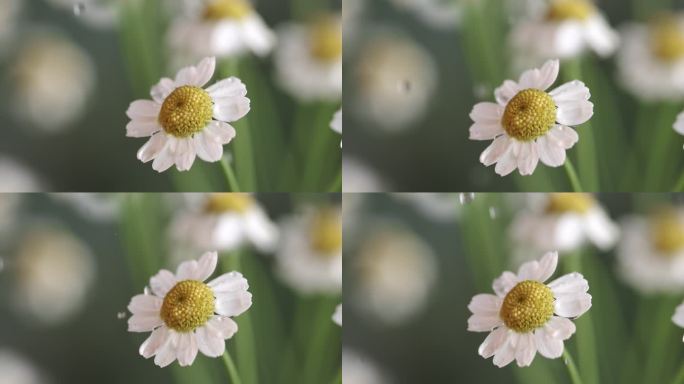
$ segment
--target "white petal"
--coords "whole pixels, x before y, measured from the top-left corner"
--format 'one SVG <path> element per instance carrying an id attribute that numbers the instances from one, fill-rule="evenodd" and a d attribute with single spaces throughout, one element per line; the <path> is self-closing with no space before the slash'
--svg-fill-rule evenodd
<path id="1" fill-rule="evenodd" d="M 252 304 L 252 294 L 249 292 L 244 291 L 244 292 L 216 294 L 215 309 L 216 313 L 226 316 L 237 316 L 245 312 Z"/>
<path id="2" fill-rule="evenodd" d="M 173 148 L 174 148 L 177 140 L 170 136 L 165 135 L 166 137 L 166 142 L 154 159 L 152 166 L 154 170 L 160 173 L 167 170 L 174 165 L 175 161 L 175 156 L 173 152 Z M 160 134 L 154 135 L 156 136 Z"/>
<path id="3" fill-rule="evenodd" d="M 564 147 L 553 140 L 549 140 L 546 136 L 542 136 L 536 140 L 537 150 L 539 155 L 539 159 L 545 164 L 551 167 L 558 167 L 564 164 L 566 159 L 566 152 Z"/>
<path id="4" fill-rule="evenodd" d="M 474 314 L 469 317 L 467 330 L 474 332 L 489 332 L 502 325 L 503 325 L 503 322 L 498 314 L 492 315 L 478 315 Z"/>
<path id="5" fill-rule="evenodd" d="M 136 100 L 130 104 L 126 112 L 127 116 L 132 120 L 141 119 L 147 119 L 151 118 L 157 120 L 161 106 L 159 103 L 153 101 L 147 100 Z"/>
<path id="6" fill-rule="evenodd" d="M 155 364 L 162 368 L 167 366 L 173 362 L 176 358 L 176 350 L 178 335 L 176 332 L 169 330 L 167 338 L 165 343 L 158 349 L 154 360 Z"/>
<path id="7" fill-rule="evenodd" d="M 155 355 L 157 351 L 162 345 L 166 343 L 168 335 L 168 328 L 165 326 L 161 326 L 153 331 L 151 334 L 140 347 L 139 350 L 140 355 L 147 359 Z"/>
<path id="8" fill-rule="evenodd" d="M 587 236 L 599 249 L 606 250 L 614 246 L 619 236 L 619 228 L 610 219 L 604 211 L 600 207 L 595 207 L 586 214 L 584 219 L 585 229 Z"/>
<path id="9" fill-rule="evenodd" d="M 155 117 L 154 119 L 136 119 L 129 122 L 126 126 L 126 137 L 148 137 L 160 131 L 162 128 L 157 121 Z"/>
<path id="10" fill-rule="evenodd" d="M 561 103 L 569 102 L 584 101 L 589 100 L 590 96 L 590 92 L 584 83 L 578 80 L 574 80 L 563 84 L 553 90 L 549 93 L 552 98 L 557 105 Z"/>
<path id="11" fill-rule="evenodd" d="M 684 327 L 684 304 L 681 304 L 676 308 L 675 313 L 672 318 L 672 321 L 677 325 L 681 327 Z"/>
<path id="12" fill-rule="evenodd" d="M 573 322 L 566 318 L 557 316 L 553 316 L 547 323 L 544 327 L 544 331 L 548 333 L 548 336 L 556 339 L 565 340 L 569 339 L 576 331 L 576 327 Z"/>
<path id="13" fill-rule="evenodd" d="M 181 263 L 177 269 L 176 276 L 179 281 L 186 280 L 205 281 L 213 272 L 217 264 L 217 259 L 218 257 L 216 252 L 206 252 L 198 261 L 190 260 Z"/>
<path id="14" fill-rule="evenodd" d="M 237 323 L 228 317 L 218 316 L 214 316 L 209 320 L 205 326 L 211 331 L 213 335 L 222 339 L 229 339 L 238 331 L 238 327 Z"/>
<path id="15" fill-rule="evenodd" d="M 488 102 L 482 102 L 475 105 L 469 116 L 475 123 L 494 124 L 499 124 L 504 113 L 505 107 L 494 103 Z"/>
<path id="16" fill-rule="evenodd" d="M 619 44 L 619 35 L 610 26 L 603 16 L 596 14 L 585 22 L 584 29 L 588 45 L 599 55 L 603 57 L 606 57 L 614 53 Z"/>
<path id="17" fill-rule="evenodd" d="M 238 272 L 233 271 L 228 273 L 223 274 L 217 277 L 208 283 L 208 285 L 214 292 L 218 294 L 229 293 L 235 293 L 248 290 L 248 283 L 246 279 Z"/>
<path id="18" fill-rule="evenodd" d="M 154 295 L 139 294 L 133 297 L 130 302 L 127 308 L 132 314 L 142 313 L 147 314 L 155 313 L 159 313 L 159 311 L 163 302 L 163 299 Z"/>
<path id="19" fill-rule="evenodd" d="M 522 89 L 527 89 L 532 88 L 542 90 L 546 90 L 556 81 L 559 71 L 559 60 L 549 60 L 539 69 L 532 69 L 524 72 L 519 79 L 519 87 Z"/>
<path id="20" fill-rule="evenodd" d="M 557 338 L 552 337 L 548 332 L 543 329 L 535 331 L 535 340 L 538 351 L 542 356 L 552 359 L 560 357 L 562 355 L 564 346 L 563 341 Z"/>
<path id="21" fill-rule="evenodd" d="M 207 89 L 214 102 L 214 118 L 221 121 L 230 122 L 236 121 L 245 116 L 250 111 L 250 100 L 246 97 L 247 91 L 246 86 L 237 78 L 231 77 L 218 82 Z"/>
<path id="22" fill-rule="evenodd" d="M 276 42 L 276 37 L 275 35 L 259 15 L 255 13 L 254 15 L 249 16 L 240 24 L 241 34 L 244 41 L 255 54 L 259 56 L 265 56 L 272 50 Z"/>
<path id="23" fill-rule="evenodd" d="M 515 347 L 516 347 L 516 362 L 519 367 L 524 367 L 529 366 L 532 362 L 535 356 L 537 350 L 534 335 L 533 333 L 525 333 L 519 335 L 518 342 Z"/>
<path id="24" fill-rule="evenodd" d="M 144 163 L 156 158 L 161 150 L 165 147 L 167 140 L 167 135 L 161 132 L 153 135 L 140 149 L 137 154 L 137 158 Z"/>
<path id="25" fill-rule="evenodd" d="M 194 84 L 199 87 L 203 87 L 212 77 L 215 71 L 216 61 L 215 57 L 206 57 L 198 64 L 196 76 Z"/>
<path id="26" fill-rule="evenodd" d="M 491 140 L 504 133 L 502 126 L 498 123 L 492 124 L 476 123 L 470 126 L 469 133 L 469 140 Z"/>
<path id="27" fill-rule="evenodd" d="M 513 139 L 511 139 L 507 151 L 499 158 L 495 167 L 495 171 L 498 175 L 502 176 L 506 176 L 512 172 L 517 168 L 518 164 L 517 160 L 516 155 L 519 149 L 520 143 Z"/>
<path id="28" fill-rule="evenodd" d="M 509 271 L 505 271 L 498 278 L 494 280 L 493 285 L 493 289 L 498 296 L 503 297 L 516 285 L 520 282 L 520 279 L 513 273 Z"/>
<path id="29" fill-rule="evenodd" d="M 234 128 L 229 124 L 222 122 L 214 121 L 204 128 L 203 134 L 207 135 L 213 140 L 223 145 L 228 143 L 236 136 L 236 132 Z"/>
<path id="30" fill-rule="evenodd" d="M 557 111 L 557 121 L 561 124 L 570 126 L 583 124 L 589 120 L 593 115 L 593 104 L 588 101 L 581 100 L 579 101 L 567 102 L 559 103 Z"/>
<path id="31" fill-rule="evenodd" d="M 207 132 L 207 128 L 193 137 L 193 143 L 198 157 L 207 162 L 215 162 L 220 160 L 223 155 L 223 147 L 217 136 Z"/>
<path id="32" fill-rule="evenodd" d="M 521 175 L 531 175 L 535 170 L 539 160 L 539 156 L 537 153 L 537 149 L 536 144 L 533 140 L 528 142 L 522 142 L 519 147 L 520 151 L 517 157 L 517 166 Z"/>
<path id="33" fill-rule="evenodd" d="M 152 87 L 151 95 L 155 101 L 161 105 L 168 95 L 172 93 L 176 88 L 176 84 L 172 79 L 168 78 L 162 78 L 159 83 Z"/>
<path id="34" fill-rule="evenodd" d="M 246 235 L 255 246 L 260 250 L 266 252 L 272 251 L 276 247 L 278 239 L 278 228 L 270 220 L 262 210 L 258 208 L 255 208 L 244 214 L 244 226 Z"/>
<path id="35" fill-rule="evenodd" d="M 197 329 L 195 333 L 199 350 L 205 355 L 211 357 L 218 357 L 224 354 L 225 348 L 225 343 L 224 339 L 220 337 L 215 334 L 208 328 L 205 326 Z"/>
<path id="36" fill-rule="evenodd" d="M 198 349 L 196 337 L 194 333 L 183 333 L 178 335 L 178 345 L 176 351 L 176 357 L 181 367 L 189 366 L 193 363 L 198 352 Z"/>
<path id="37" fill-rule="evenodd" d="M 556 125 L 547 133 L 546 138 L 549 142 L 549 145 L 553 144 L 568 149 L 572 147 L 577 142 L 579 138 L 577 132 L 572 128 L 560 125 Z"/>
<path id="38" fill-rule="evenodd" d="M 501 347 L 508 337 L 508 329 L 505 327 L 500 327 L 490 333 L 484 341 L 480 346 L 478 350 L 479 355 L 485 358 L 488 358 L 494 355 L 497 350 Z"/>
<path id="39" fill-rule="evenodd" d="M 471 300 L 467 308 L 474 314 L 491 315 L 498 314 L 500 310 L 502 302 L 501 298 L 495 295 L 489 294 L 476 294 Z"/>
<path id="40" fill-rule="evenodd" d="M 518 280 L 533 280 L 543 282 L 547 280 L 554 272 L 557 266 L 558 256 L 557 252 L 548 252 L 538 261 L 535 260 L 522 264 L 518 272 Z"/>
<path id="41" fill-rule="evenodd" d="M 482 153 L 480 157 L 480 162 L 486 166 L 489 166 L 498 162 L 501 157 L 508 149 L 511 143 L 511 141 L 507 135 L 503 135 L 496 138 L 489 147 L 486 148 Z"/>
<path id="42" fill-rule="evenodd" d="M 135 314 L 128 319 L 128 332 L 147 332 L 151 331 L 160 326 L 163 325 L 163 321 L 159 315 L 159 311 L 154 313 L 145 313 Z"/>
<path id="43" fill-rule="evenodd" d="M 572 273 L 563 276 L 553 281 L 549 285 L 556 299 L 555 304 L 555 313 L 564 317 L 577 317 L 586 312 L 591 306 L 591 296 L 587 293 L 588 289 L 588 282 L 578 273 Z"/>
<path id="44" fill-rule="evenodd" d="M 515 332 L 508 332 L 508 336 L 506 342 L 496 351 L 494 356 L 493 363 L 498 367 L 502 367 L 507 365 L 515 359 L 516 351 L 515 344 L 516 346 L 519 336 L 519 334 Z"/>
<path id="45" fill-rule="evenodd" d="M 680 134 L 684 135 L 684 111 L 677 116 L 677 119 L 673 127 L 676 132 Z"/>
<path id="46" fill-rule="evenodd" d="M 176 285 L 178 281 L 174 275 L 170 271 L 166 270 L 161 270 L 150 279 L 150 287 L 153 293 L 158 296 L 163 298 L 166 294 L 172 288 Z"/>
<path id="47" fill-rule="evenodd" d="M 175 158 L 174 161 L 178 170 L 181 171 L 187 171 L 191 168 L 196 156 L 192 138 L 188 137 L 189 138 L 181 138 L 176 141 L 176 149 L 174 153 Z"/>
<path id="48" fill-rule="evenodd" d="M 523 89 L 515 82 L 511 80 L 506 80 L 500 87 L 495 90 L 495 97 L 498 103 L 504 106 Z"/>

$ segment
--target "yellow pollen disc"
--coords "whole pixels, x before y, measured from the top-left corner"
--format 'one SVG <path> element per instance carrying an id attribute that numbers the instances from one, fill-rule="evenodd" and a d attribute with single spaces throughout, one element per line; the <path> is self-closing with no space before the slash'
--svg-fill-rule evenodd
<path id="1" fill-rule="evenodd" d="M 178 283 L 167 293 L 163 301 L 160 317 L 168 327 L 178 332 L 186 333 L 192 331 L 206 323 L 214 314 L 215 300 L 212 290 L 205 284 L 201 282 L 193 280 L 186 280 Z"/>
<path id="2" fill-rule="evenodd" d="M 311 247 L 315 250 L 323 254 L 330 254 L 340 250 L 342 246 L 342 227 L 339 212 L 333 209 L 322 209 L 315 216 L 311 225 Z"/>
<path id="3" fill-rule="evenodd" d="M 556 121 L 556 107 L 555 103 L 549 94 L 537 89 L 527 89 L 520 92 L 509 101 L 504 112 L 502 120 L 502 125 L 509 136 L 521 141 L 530 141 L 542 136 L 547 133 Z"/>
<path id="4" fill-rule="evenodd" d="M 253 197 L 249 194 L 237 193 L 217 193 L 211 195 L 207 200 L 204 207 L 206 212 L 213 213 L 219 213 L 232 212 L 243 213 L 247 211 L 254 203 Z"/>
<path id="5" fill-rule="evenodd" d="M 209 94 L 201 88 L 193 86 L 183 86 L 176 89 L 170 94 L 166 98 L 163 103 L 158 118 L 158 122 L 168 134 L 182 138 L 191 136 L 203 130 L 212 119 L 213 111 L 213 103 Z"/>
<path id="6" fill-rule="evenodd" d="M 658 58 L 666 62 L 672 62 L 684 57 L 684 32 L 675 19 L 671 16 L 663 16 L 655 20 L 651 26 L 651 46 L 653 54 Z"/>
<path id="7" fill-rule="evenodd" d="M 549 196 L 546 206 L 545 211 L 551 214 L 574 213 L 584 214 L 592 208 L 595 203 L 593 198 L 590 194 L 576 193 L 554 193 Z"/>
<path id="8" fill-rule="evenodd" d="M 253 10 L 251 4 L 246 0 L 215 0 L 207 5 L 204 10 L 203 17 L 205 20 L 214 21 L 225 19 L 232 19 L 239 20 L 244 18 L 250 14 Z"/>
<path id="9" fill-rule="evenodd" d="M 652 219 L 651 230 L 651 234 L 654 247 L 658 250 L 666 254 L 670 254 L 684 249 L 684 225 L 674 213 L 670 212 L 664 212 L 659 214 L 658 214 Z"/>
<path id="10" fill-rule="evenodd" d="M 342 29 L 340 24 L 332 17 L 325 17 L 312 24 L 310 32 L 310 51 L 313 57 L 319 60 L 328 62 L 338 60 L 342 55 Z"/>
<path id="11" fill-rule="evenodd" d="M 551 3 L 546 15 L 547 20 L 554 21 L 579 20 L 586 20 L 593 14 L 596 12 L 595 7 L 590 1 L 584 0 L 556 0 Z"/>
<path id="12" fill-rule="evenodd" d="M 550 288 L 539 282 L 530 280 L 526 280 L 519 283 L 506 295 L 499 313 L 506 326 L 516 332 L 521 333 L 525 333 L 530 332 L 545 325 L 552 316 L 554 312 L 554 297 Z"/>

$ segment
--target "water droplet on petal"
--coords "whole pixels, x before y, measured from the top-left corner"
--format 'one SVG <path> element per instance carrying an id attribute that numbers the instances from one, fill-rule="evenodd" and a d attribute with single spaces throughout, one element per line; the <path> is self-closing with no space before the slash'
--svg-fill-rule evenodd
<path id="1" fill-rule="evenodd" d="M 126 312 L 122 311 L 123 312 L 118 312 L 117 315 L 117 319 L 121 320 L 125 318 L 126 318 Z"/>
<path id="2" fill-rule="evenodd" d="M 73 5 L 73 12 L 75 16 L 79 16 L 84 12 L 86 7 L 84 3 L 82 2 L 78 2 Z"/>
<path id="3" fill-rule="evenodd" d="M 569 363 L 567 358 L 564 358 L 563 361 L 565 365 L 569 365 L 567 364 Z"/>
<path id="4" fill-rule="evenodd" d="M 489 207 L 489 215 L 491 219 L 496 219 L 498 214 L 497 209 L 494 207 Z"/>
<path id="5" fill-rule="evenodd" d="M 463 205 L 471 203 L 475 198 L 475 193 L 470 192 L 468 193 L 460 193 L 459 196 L 459 202 Z"/>

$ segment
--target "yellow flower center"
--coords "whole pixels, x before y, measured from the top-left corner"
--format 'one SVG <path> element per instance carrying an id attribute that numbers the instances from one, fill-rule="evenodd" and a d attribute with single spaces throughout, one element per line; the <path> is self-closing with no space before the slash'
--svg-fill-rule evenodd
<path id="1" fill-rule="evenodd" d="M 576 213 L 583 214 L 590 210 L 595 203 L 593 198 L 590 194 L 576 193 L 556 193 L 549 196 L 546 206 L 546 212 L 550 214 Z"/>
<path id="2" fill-rule="evenodd" d="M 323 254 L 331 254 L 341 249 L 342 245 L 342 227 L 339 212 L 333 209 L 323 209 L 316 214 L 311 225 L 311 247 L 315 250 Z"/>
<path id="3" fill-rule="evenodd" d="M 655 248 L 660 251 L 666 254 L 671 254 L 680 251 L 684 248 L 684 225 L 674 213 L 662 213 L 655 216 L 652 220 L 651 231 L 652 241 Z"/>
<path id="4" fill-rule="evenodd" d="M 509 101 L 503 114 L 502 124 L 508 135 L 520 141 L 530 141 L 542 136 L 547 133 L 556 121 L 556 107 L 555 103 L 549 94 L 537 89 L 527 89 L 520 92 Z"/>
<path id="5" fill-rule="evenodd" d="M 198 87 L 185 85 L 175 89 L 171 94 L 167 96 L 162 105 L 158 118 L 158 122 L 168 134 L 181 138 L 187 137 L 199 132 L 206 127 L 212 118 L 213 114 L 213 103 L 209 93 Z"/>
<path id="6" fill-rule="evenodd" d="M 254 200 L 252 196 L 248 194 L 238 193 L 217 193 L 211 195 L 207 200 L 204 207 L 206 212 L 213 213 L 220 213 L 231 212 L 244 213 L 254 204 Z"/>
<path id="7" fill-rule="evenodd" d="M 678 24 L 676 19 L 670 16 L 664 16 L 653 22 L 651 26 L 651 46 L 653 54 L 658 58 L 666 62 L 672 62 L 684 57 L 684 33 Z"/>
<path id="8" fill-rule="evenodd" d="M 545 325 L 552 316 L 554 312 L 554 297 L 550 288 L 539 282 L 530 280 L 526 280 L 519 283 L 506 295 L 499 313 L 506 326 L 512 330 L 519 333 L 525 333 L 530 332 Z"/>
<path id="9" fill-rule="evenodd" d="M 338 60 L 342 55 L 342 30 L 340 24 L 332 17 L 326 17 L 320 19 L 311 26 L 310 35 L 310 51 L 313 57 L 321 61 L 328 62 Z"/>
<path id="10" fill-rule="evenodd" d="M 202 326 L 214 315 L 215 299 L 212 290 L 205 284 L 201 282 L 193 280 L 186 280 L 178 283 L 167 293 L 163 301 L 160 317 L 168 327 L 178 332 L 184 333 L 191 332 L 197 328 Z"/>
<path id="11" fill-rule="evenodd" d="M 547 20 L 554 21 L 579 20 L 585 20 L 587 19 L 596 12 L 595 7 L 590 1 L 584 0 L 558 0 L 551 3 L 546 15 Z"/>
<path id="12" fill-rule="evenodd" d="M 232 19 L 239 20 L 244 18 L 250 14 L 253 10 L 251 4 L 246 0 L 215 0 L 207 5 L 204 10 L 203 17 L 205 20 L 214 21 L 225 19 Z"/>

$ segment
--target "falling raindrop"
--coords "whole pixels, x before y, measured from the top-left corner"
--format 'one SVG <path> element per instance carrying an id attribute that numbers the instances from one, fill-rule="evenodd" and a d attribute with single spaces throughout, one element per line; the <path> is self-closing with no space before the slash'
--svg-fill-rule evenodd
<path id="1" fill-rule="evenodd" d="M 563 361 L 565 365 L 568 365 L 569 363 L 568 359 L 566 358 L 564 358 Z"/>
<path id="2" fill-rule="evenodd" d="M 84 12 L 86 7 L 84 3 L 82 2 L 78 2 L 73 5 L 73 12 L 75 16 L 79 16 Z"/>
<path id="3" fill-rule="evenodd" d="M 123 312 L 118 312 L 117 315 L 117 319 L 121 320 L 125 318 L 126 316 L 126 312 L 122 311 Z"/>
<path id="4" fill-rule="evenodd" d="M 399 92 L 403 93 L 405 94 L 410 92 L 412 88 L 412 84 L 408 79 L 404 79 L 400 81 L 399 80 L 397 87 Z"/>
<path id="5" fill-rule="evenodd" d="M 497 210 L 496 208 L 492 206 L 493 207 L 489 207 L 489 215 L 491 219 L 496 219 L 498 214 Z"/>
<path id="6" fill-rule="evenodd" d="M 1 273 L 4 269 L 5 265 L 4 259 L 2 258 L 0 258 L 0 271 Z"/>
<path id="7" fill-rule="evenodd" d="M 150 291 L 148 287 L 146 286 L 144 289 L 144 295 L 150 295 Z"/>
<path id="8" fill-rule="evenodd" d="M 463 205 L 471 203 L 475 198 L 475 193 L 470 192 L 468 193 L 460 193 L 459 196 L 459 202 Z"/>

